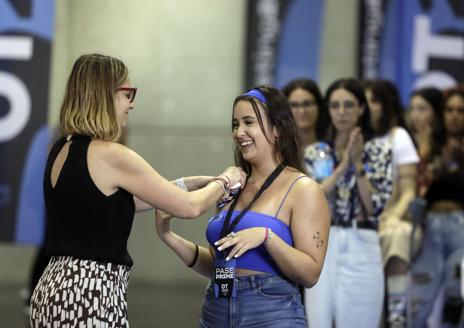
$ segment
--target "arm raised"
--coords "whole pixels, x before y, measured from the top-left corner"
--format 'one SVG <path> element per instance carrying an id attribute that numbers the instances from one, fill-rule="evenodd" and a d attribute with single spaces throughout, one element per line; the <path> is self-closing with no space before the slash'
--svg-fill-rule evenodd
<path id="1" fill-rule="evenodd" d="M 123 188 L 142 201 L 152 206 L 160 209 L 177 217 L 186 219 L 195 218 L 214 205 L 224 194 L 223 184 L 219 181 L 215 180 L 198 190 L 190 192 L 184 191 L 174 185 L 164 178 L 141 157 L 137 153 L 122 145 L 111 143 L 107 143 L 102 146 L 102 153 L 106 166 L 106 175 L 112 177 L 113 188 Z M 245 175 L 240 168 L 232 167 L 226 170 L 221 176 L 226 176 L 232 185 L 238 182 L 244 183 Z"/>

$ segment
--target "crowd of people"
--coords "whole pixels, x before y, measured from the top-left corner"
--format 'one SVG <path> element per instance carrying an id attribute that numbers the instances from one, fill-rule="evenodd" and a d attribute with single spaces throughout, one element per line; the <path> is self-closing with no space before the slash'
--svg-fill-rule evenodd
<path id="1" fill-rule="evenodd" d="M 352 79 L 336 80 L 327 90 L 323 101 L 315 81 L 300 79 L 289 82 L 283 89 L 288 99 L 299 130 L 300 143 L 303 147 L 306 173 L 321 183 L 331 208 L 331 225 L 328 251 L 320 279 L 315 287 L 305 290 L 305 308 L 310 327 L 374 327 L 380 324 L 389 327 L 427 327 L 427 323 L 440 327 L 463 327 L 460 265 L 464 251 L 464 88 L 458 87 L 444 91 L 431 87 L 414 90 L 405 109 L 394 84 L 385 80 L 359 81 Z"/>
<path id="2" fill-rule="evenodd" d="M 460 285 L 460 266 L 464 253 L 464 89 L 441 90 L 426 88 L 413 91 L 405 111 L 394 83 L 385 80 L 362 81 L 351 78 L 337 79 L 322 94 L 316 82 L 306 79 L 292 80 L 281 90 L 267 85 L 257 86 L 237 96 L 233 103 L 231 124 L 236 164 L 216 176 L 197 176 L 168 181 L 131 149 L 117 142 L 135 104 L 136 88 L 132 86 L 126 65 L 117 58 L 96 54 L 80 56 L 74 64 L 66 88 L 60 115 L 61 137 L 51 149 L 44 177 L 44 191 L 48 221 L 45 253 L 51 258 L 35 288 L 31 300 L 31 327 L 66 327 L 89 326 L 128 327 L 126 293 L 132 260 L 126 247 L 135 212 L 154 209 L 157 235 L 189 268 L 210 279 L 199 320 L 199 327 L 367 327 L 425 327 L 434 307 L 439 321 L 448 327 L 459 327 L 463 303 Z M 215 205 L 217 212 L 209 221 L 206 232 L 207 246 L 197 245 L 172 231 L 170 223 L 173 218 L 194 219 Z"/>

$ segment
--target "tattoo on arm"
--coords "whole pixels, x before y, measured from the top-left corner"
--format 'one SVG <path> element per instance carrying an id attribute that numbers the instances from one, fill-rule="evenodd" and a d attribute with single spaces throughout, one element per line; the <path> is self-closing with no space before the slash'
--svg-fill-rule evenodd
<path id="1" fill-rule="evenodd" d="M 324 243 L 325 242 L 321 239 L 320 234 L 321 233 L 317 232 L 313 235 L 313 238 L 316 242 L 316 246 L 317 248 L 321 247 Z"/>

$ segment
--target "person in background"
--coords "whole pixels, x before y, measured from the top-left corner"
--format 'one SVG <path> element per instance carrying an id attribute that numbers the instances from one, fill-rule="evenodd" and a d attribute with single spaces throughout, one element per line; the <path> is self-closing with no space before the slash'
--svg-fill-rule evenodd
<path id="1" fill-rule="evenodd" d="M 319 181 L 328 199 L 332 214 L 332 223 L 326 260 L 318 284 L 306 292 L 306 305 L 309 327 L 330 328 L 334 325 L 338 328 L 351 327 L 370 328 L 379 326 L 381 316 L 384 293 L 384 278 L 379 239 L 377 231 L 379 217 L 392 191 L 392 154 L 390 144 L 375 138 L 371 124 L 369 107 L 365 97 L 362 82 L 351 78 L 335 80 L 326 91 L 325 100 L 328 109 L 319 115 L 329 117 L 325 141 L 312 144 L 305 150 L 305 162 L 308 174 Z"/>
<path id="2" fill-rule="evenodd" d="M 419 152 L 427 170 L 427 184 L 423 190 L 427 205 L 427 210 L 424 225 L 424 238 L 421 252 L 413 264 L 414 283 L 412 291 L 414 296 L 413 327 L 426 327 L 427 321 L 434 305 L 439 308 L 438 323 L 441 327 L 458 327 L 462 311 L 463 304 L 460 292 L 460 263 L 464 253 L 464 92 L 460 89 L 450 90 L 444 98 L 440 90 L 431 88 L 417 90 L 413 93 L 410 103 L 410 119 L 412 130 L 416 131 L 419 148 Z M 436 304 L 441 289 L 443 293 L 443 304 Z M 425 145 L 425 131 L 429 136 L 429 144 Z M 441 135 L 433 132 L 442 131 Z"/>
<path id="3" fill-rule="evenodd" d="M 175 234 L 170 228 L 170 217 L 157 210 L 156 225 L 158 235 L 187 265 L 197 272 L 211 279 L 203 304 L 199 326 L 213 328 L 229 327 L 280 328 L 308 327 L 297 284 L 310 287 L 316 284 L 323 265 L 327 244 L 330 212 L 324 194 L 317 183 L 305 175 L 298 146 L 295 123 L 286 98 L 279 90 L 268 86 L 259 86 L 236 98 L 233 105 L 232 132 L 236 147 L 235 152 L 236 162 L 248 175 L 245 186 L 231 202 L 210 219 L 206 233 L 210 247 L 202 247 Z"/>
<path id="4" fill-rule="evenodd" d="M 321 124 L 317 124 L 319 117 L 319 113 L 322 109 L 324 105 L 321 93 L 317 84 L 311 80 L 303 78 L 290 81 L 282 90 L 288 99 L 291 110 L 297 126 L 297 131 L 301 149 L 304 150 L 306 147 L 320 139 L 320 137 L 325 133 L 322 130 Z"/>
<path id="5" fill-rule="evenodd" d="M 185 192 L 159 175 L 145 160 L 132 150 L 116 142 L 128 120 L 129 112 L 134 108 L 136 91 L 129 80 L 128 69 L 122 61 L 114 57 L 97 54 L 81 55 L 75 62 L 68 80 L 60 114 L 60 124 L 62 136 L 51 149 L 44 174 L 44 192 L 47 220 L 46 253 L 51 259 L 34 290 L 31 301 L 31 327 L 128 327 L 126 295 L 129 273 L 133 263 L 126 247 L 135 212 L 157 207 L 184 219 L 194 218 L 208 209 L 226 194 L 232 184 L 243 183 L 245 177 L 241 169 L 236 167 L 229 168 L 216 178 L 200 177 L 179 181 L 200 190 Z"/>
<path id="6" fill-rule="evenodd" d="M 382 256 L 386 274 L 387 312 L 387 326 L 398 328 L 407 327 L 408 284 L 410 259 L 410 242 L 413 227 L 407 216 L 410 202 L 416 197 L 416 174 L 419 157 L 409 133 L 405 130 L 404 110 L 402 109 L 398 93 L 392 84 L 381 80 L 365 81 L 365 93 L 369 106 L 371 117 L 371 123 L 377 137 L 386 142 L 390 143 L 393 151 L 393 193 L 380 217 L 379 233 L 382 250 Z"/>

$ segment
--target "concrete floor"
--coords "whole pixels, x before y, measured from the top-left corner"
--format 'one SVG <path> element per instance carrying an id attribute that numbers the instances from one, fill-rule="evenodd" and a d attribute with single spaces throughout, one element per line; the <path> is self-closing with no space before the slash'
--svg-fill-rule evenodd
<path id="1" fill-rule="evenodd" d="M 197 284 L 193 285 L 174 286 L 166 285 L 150 285 L 134 282 L 129 284 L 128 297 L 128 305 L 130 328 L 162 328 L 166 327 L 187 328 L 197 327 L 204 291 L 207 284 L 201 285 Z M 23 285 L 0 285 L 0 328 L 24 328 L 29 327 L 28 317 L 24 312 L 23 304 L 20 295 L 20 291 Z"/>

